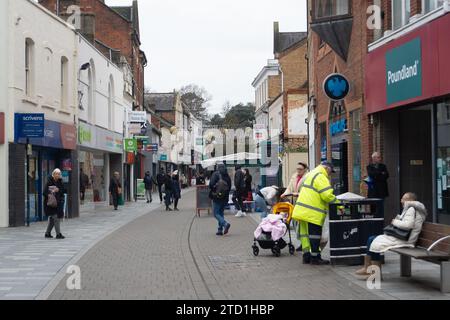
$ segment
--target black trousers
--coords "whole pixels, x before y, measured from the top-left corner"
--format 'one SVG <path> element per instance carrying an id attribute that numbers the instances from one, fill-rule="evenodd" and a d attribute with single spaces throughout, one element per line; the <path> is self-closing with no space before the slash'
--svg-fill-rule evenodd
<path id="1" fill-rule="evenodd" d="M 163 200 L 162 185 L 158 185 L 158 189 L 160 200 L 161 203 Z"/>
<path id="2" fill-rule="evenodd" d="M 312 257 L 316 257 L 320 256 L 320 251 L 321 253 L 320 246 L 320 242 L 321 240 L 323 227 L 310 223 L 308 223 L 308 231 L 311 248 L 311 255 Z"/>
<path id="3" fill-rule="evenodd" d="M 243 192 L 241 191 L 235 191 L 233 195 L 233 196 L 232 200 L 234 205 L 238 211 L 243 211 L 245 210 L 243 202 Z"/>
<path id="4" fill-rule="evenodd" d="M 119 194 L 117 193 L 112 193 L 112 198 L 114 209 L 117 209 L 118 207 Z"/>

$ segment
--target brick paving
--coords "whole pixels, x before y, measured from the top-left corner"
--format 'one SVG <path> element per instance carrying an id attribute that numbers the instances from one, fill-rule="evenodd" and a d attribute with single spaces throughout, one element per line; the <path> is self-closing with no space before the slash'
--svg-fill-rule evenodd
<path id="1" fill-rule="evenodd" d="M 8 253 L 0 258 L 0 299 L 58 299 L 81 300 L 85 299 L 192 300 L 238 300 L 307 299 L 321 300 L 336 299 L 364 300 L 387 299 L 450 299 L 450 295 L 444 295 L 439 292 L 439 267 L 427 263 L 413 262 L 413 279 L 404 279 L 399 276 L 399 260 L 395 254 L 386 256 L 387 263 L 383 270 L 384 281 L 381 290 L 368 290 L 364 282 L 353 277 L 354 267 L 308 266 L 302 265 L 300 255 L 290 256 L 286 247 L 278 259 L 268 250 L 262 250 L 258 258 L 252 254 L 253 234 L 259 220 L 257 215 L 250 215 L 246 218 L 236 218 L 230 211 L 225 218 L 232 224 L 230 235 L 222 237 L 216 237 L 216 219 L 204 214 L 199 218 L 194 215 L 194 192 L 188 191 L 180 202 L 181 212 L 164 212 L 158 204 L 147 207 L 143 204 L 136 204 L 118 215 L 110 212 L 96 213 L 69 222 L 64 227 L 72 241 L 56 242 L 42 240 L 43 225 L 36 225 L 29 229 L 10 229 L 0 232 L 0 238 L 11 237 L 1 243 L 0 252 L 5 253 L 5 243 L 10 243 Z M 67 276 L 64 271 L 72 263 L 81 268 L 81 290 L 68 290 L 66 286 Z M 12 246 L 12 239 L 27 239 Z"/>

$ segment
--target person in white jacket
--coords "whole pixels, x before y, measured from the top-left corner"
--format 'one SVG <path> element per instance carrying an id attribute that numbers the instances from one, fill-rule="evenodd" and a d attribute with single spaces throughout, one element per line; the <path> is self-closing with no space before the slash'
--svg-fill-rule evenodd
<path id="1" fill-rule="evenodd" d="M 404 195 L 401 200 L 403 211 L 392 221 L 392 225 L 403 230 L 411 230 L 411 232 L 408 240 L 402 240 L 386 234 L 369 238 L 367 246 L 368 250 L 365 259 L 364 267 L 356 272 L 356 275 L 367 279 L 370 275 L 367 270 L 368 267 L 372 265 L 378 266 L 381 271 L 381 253 L 384 253 L 391 249 L 406 247 L 414 248 L 422 229 L 423 224 L 426 220 L 427 215 L 427 211 L 424 205 L 417 201 L 417 196 L 413 193 L 409 192 Z"/>

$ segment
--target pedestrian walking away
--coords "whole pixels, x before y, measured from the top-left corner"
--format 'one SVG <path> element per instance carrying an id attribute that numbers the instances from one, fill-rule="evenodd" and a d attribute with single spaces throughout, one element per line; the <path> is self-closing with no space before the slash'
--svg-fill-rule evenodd
<path id="1" fill-rule="evenodd" d="M 56 234 L 56 239 L 65 239 L 61 232 L 60 227 L 60 219 L 64 218 L 64 195 L 67 193 L 64 187 L 61 176 L 61 172 L 59 169 L 55 169 L 52 174 L 49 178 L 44 190 L 43 194 L 44 198 L 44 212 L 48 219 L 48 226 L 45 234 L 45 238 L 53 238 L 52 233 L 53 228 L 55 228 Z"/>
<path id="2" fill-rule="evenodd" d="M 246 215 L 243 200 L 245 192 L 245 177 L 244 170 L 243 172 L 241 165 L 240 167 L 239 165 L 235 167 L 235 172 L 234 179 L 235 191 L 233 195 L 233 200 L 235 207 L 238 211 L 236 215 L 236 217 L 245 217 Z"/>
<path id="3" fill-rule="evenodd" d="M 112 203 L 114 207 L 114 210 L 116 211 L 118 210 L 119 202 L 119 198 L 122 194 L 122 186 L 120 180 L 120 176 L 119 172 L 115 172 L 112 179 L 111 179 L 109 188 L 109 192 L 112 199 Z"/>
<path id="4" fill-rule="evenodd" d="M 80 198 L 81 204 L 83 204 L 85 199 L 85 196 L 86 188 L 90 187 L 89 186 L 89 177 L 83 172 L 83 168 L 80 168 Z"/>
<path id="5" fill-rule="evenodd" d="M 209 184 L 210 192 L 210 197 L 213 202 L 213 207 L 214 215 L 218 222 L 218 231 L 215 235 L 220 236 L 228 234 L 231 226 L 231 224 L 226 221 L 224 217 L 224 211 L 229 199 L 229 195 L 231 187 L 231 180 L 224 164 L 219 164 L 217 170 L 212 176 Z"/>
<path id="6" fill-rule="evenodd" d="M 244 179 L 245 183 L 245 189 L 244 194 L 247 201 L 253 201 L 253 190 L 252 186 L 253 178 L 251 174 L 250 173 L 249 169 L 245 169 L 245 175 Z M 250 204 L 250 208 L 246 207 L 246 211 L 250 211 L 251 213 L 251 206 Z"/>
<path id="7" fill-rule="evenodd" d="M 164 192 L 165 196 L 164 198 L 166 207 L 166 211 L 172 211 L 172 209 L 170 207 L 170 206 L 172 202 L 172 193 L 173 185 L 172 178 L 170 172 L 171 171 L 168 171 L 164 178 Z"/>
<path id="8" fill-rule="evenodd" d="M 389 173 L 387 169 L 386 165 L 381 162 L 382 160 L 381 156 L 379 152 L 375 152 L 372 156 L 372 163 L 367 166 L 367 170 L 368 178 L 365 180 L 368 185 L 368 198 L 377 199 L 382 199 L 383 201 L 380 207 L 381 211 L 379 215 L 384 216 L 384 201 L 389 195 L 387 180 L 389 179 Z"/>
<path id="9" fill-rule="evenodd" d="M 331 174 L 335 172 L 333 165 L 329 162 L 324 162 L 307 175 L 300 188 L 299 196 L 293 214 L 293 219 L 299 221 L 299 232 L 303 253 L 303 263 L 308 264 L 320 265 L 329 264 L 329 261 L 322 260 L 320 247 L 322 235 L 323 227 L 327 216 L 330 203 L 339 203 L 334 193 L 333 188 L 330 183 Z"/>
<path id="10" fill-rule="evenodd" d="M 377 236 L 369 237 L 367 244 L 367 254 L 365 257 L 364 267 L 354 274 L 362 279 L 367 279 L 371 274 L 368 270 L 369 266 L 376 266 L 381 269 L 382 263 L 381 258 L 381 254 L 386 252 L 391 249 L 409 247 L 414 248 L 417 241 L 422 230 L 423 223 L 426 221 L 427 211 L 425 207 L 421 202 L 417 201 L 417 196 L 413 193 L 409 192 L 404 195 L 401 200 L 403 211 L 392 220 L 391 226 L 407 232 L 405 232 L 407 238 L 399 237 L 394 233 L 388 232 L 388 229 L 385 229 L 385 234 Z"/>
<path id="11" fill-rule="evenodd" d="M 163 169 L 161 168 L 159 173 L 158 174 L 156 179 L 157 181 L 158 190 L 160 199 L 160 203 L 162 204 L 163 200 L 163 186 L 165 183 L 165 178 L 166 176 Z"/>
<path id="12" fill-rule="evenodd" d="M 178 171 L 175 171 L 172 176 L 172 195 L 174 202 L 174 211 L 179 211 L 178 207 L 178 203 L 181 198 L 181 183 Z"/>
<path id="13" fill-rule="evenodd" d="M 152 198 L 153 185 L 154 185 L 158 184 L 156 182 L 151 175 L 149 171 L 147 171 L 144 178 L 145 190 L 147 203 L 152 203 L 153 199 Z"/>

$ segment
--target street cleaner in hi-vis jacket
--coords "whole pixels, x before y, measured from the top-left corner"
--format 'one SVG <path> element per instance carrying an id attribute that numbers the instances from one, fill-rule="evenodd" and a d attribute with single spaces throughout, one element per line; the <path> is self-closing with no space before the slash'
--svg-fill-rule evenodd
<path id="1" fill-rule="evenodd" d="M 300 234 L 300 238 L 302 246 L 304 264 L 323 265 L 329 264 L 329 261 L 322 260 L 320 252 L 321 252 L 320 245 L 322 234 L 322 230 L 327 216 L 330 203 L 340 203 L 334 194 L 330 181 L 331 174 L 335 172 L 333 165 L 329 162 L 324 162 L 308 174 L 300 188 L 299 194 L 292 218 L 299 221 Z"/>

